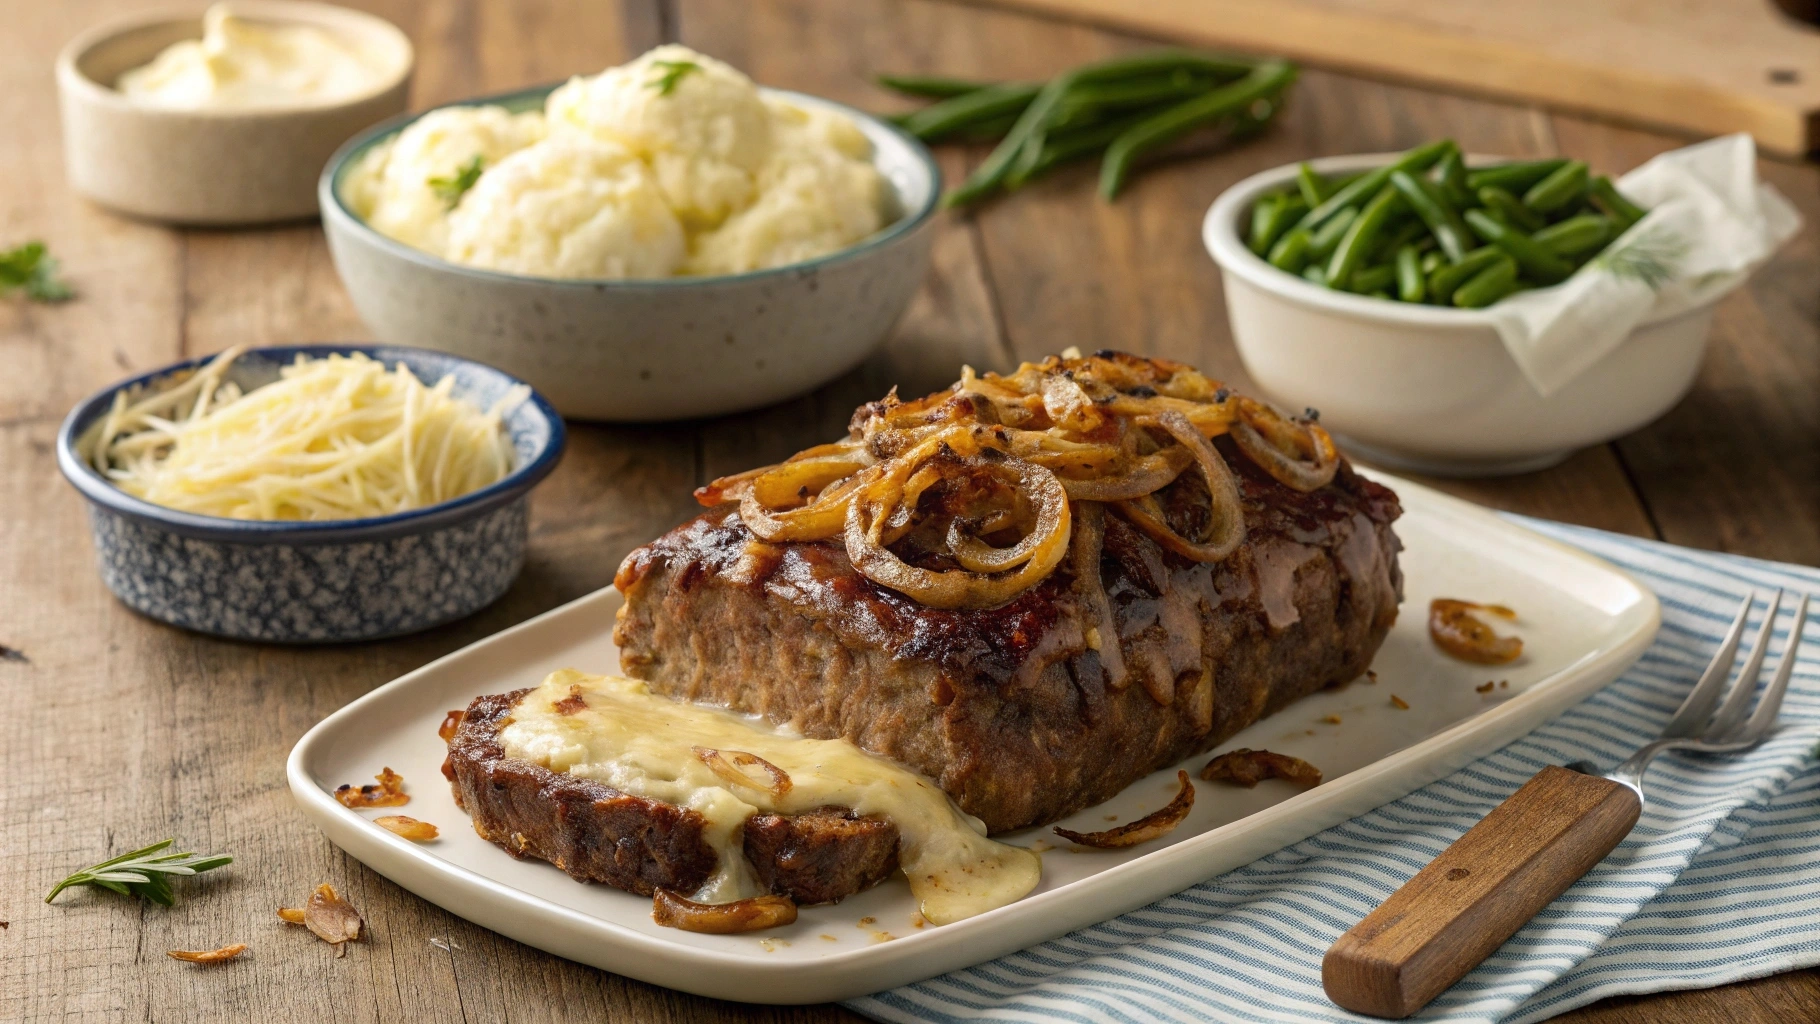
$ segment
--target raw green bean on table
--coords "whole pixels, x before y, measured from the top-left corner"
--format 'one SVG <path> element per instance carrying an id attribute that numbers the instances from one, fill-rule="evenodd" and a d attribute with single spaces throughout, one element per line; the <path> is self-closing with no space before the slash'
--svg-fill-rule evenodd
<path id="1" fill-rule="evenodd" d="M 1113 199 L 1122 188 L 1136 159 L 1201 126 L 1241 112 L 1260 100 L 1276 95 L 1291 85 L 1298 74 L 1295 66 L 1285 61 L 1273 60 L 1261 63 L 1242 79 L 1171 107 L 1136 125 L 1117 138 L 1108 148 L 1102 162 L 1100 190 L 1105 199 Z"/>
<path id="2" fill-rule="evenodd" d="M 942 99 L 956 97 L 985 87 L 990 84 L 938 76 L 880 74 L 875 79 L 880 85 L 904 95 L 923 98 Z"/>
<path id="3" fill-rule="evenodd" d="M 1405 152 L 1389 165 L 1365 172 L 1336 190 L 1307 214 L 1301 226 L 1316 230 L 1329 218 L 1336 215 L 1342 209 L 1356 205 L 1379 193 L 1395 170 L 1418 172 L 1427 169 L 1448 151 L 1457 148 L 1451 140 L 1441 140 Z"/>
<path id="4" fill-rule="evenodd" d="M 1459 287 L 1452 295 L 1452 303 L 1459 308 L 1480 308 L 1489 305 L 1506 296 L 1516 289 L 1519 268 L 1517 262 L 1506 255 Z"/>
<path id="5" fill-rule="evenodd" d="M 1465 216 L 1468 224 L 1477 235 L 1501 249 L 1515 260 L 1523 271 L 1543 284 L 1555 284 L 1572 274 L 1573 267 L 1549 249 L 1537 243 L 1519 229 L 1499 222 L 1482 210 L 1470 210 Z"/>
<path id="6" fill-rule="evenodd" d="M 966 128 L 1010 115 L 1016 116 L 1030 104 L 1041 87 L 1022 83 L 1011 83 L 986 87 L 930 105 L 906 117 L 901 124 L 906 131 L 926 141 L 933 141 Z"/>
<path id="7" fill-rule="evenodd" d="M 1548 214 L 1562 209 L 1584 196 L 1588 183 L 1588 167 L 1583 161 L 1571 160 L 1529 189 L 1522 195 L 1522 201 L 1528 208 L 1539 213 Z"/>
<path id="8" fill-rule="evenodd" d="M 1582 214 L 1542 228 L 1531 236 L 1533 241 L 1561 256 L 1572 256 L 1601 248 L 1616 236 L 1616 223 L 1611 217 L 1595 214 Z"/>
<path id="9" fill-rule="evenodd" d="M 1524 231 L 1533 232 L 1545 226 L 1545 220 L 1506 189 L 1493 185 L 1486 185 L 1477 190 L 1481 205 L 1495 217 Z"/>
<path id="10" fill-rule="evenodd" d="M 1429 294 L 1435 302 L 1444 304 L 1450 301 L 1453 293 L 1459 286 L 1505 257 L 1501 249 L 1491 244 L 1471 251 L 1459 262 L 1442 267 L 1430 274 L 1428 285 Z"/>
<path id="11" fill-rule="evenodd" d="M 1511 162 L 1469 171 L 1467 175 L 1467 186 L 1474 191 L 1488 185 L 1495 185 L 1516 193 L 1527 189 L 1569 162 L 1564 158 L 1550 158 L 1541 160 Z"/>
<path id="12" fill-rule="evenodd" d="M 1609 178 L 1601 175 L 1593 178 L 1589 184 L 1589 200 L 1606 214 L 1618 222 L 1619 233 L 1630 228 L 1645 215 L 1646 211 L 1623 197 Z"/>
<path id="13" fill-rule="evenodd" d="M 1327 274 L 1330 287 L 1349 288 L 1351 275 L 1361 264 L 1369 247 L 1376 241 L 1385 224 L 1402 200 L 1399 192 L 1393 186 L 1383 185 L 1349 227 L 1328 261 Z"/>
<path id="14" fill-rule="evenodd" d="M 1395 267 L 1398 290 L 1397 297 L 1406 302 L 1422 302 L 1426 293 L 1426 281 L 1421 265 L 1421 258 L 1414 245 L 1406 245 L 1397 251 Z"/>
<path id="15" fill-rule="evenodd" d="M 1308 263 L 1312 239 L 1311 234 L 1305 229 L 1297 227 L 1282 236 L 1271 248 L 1268 255 L 1268 262 L 1279 269 L 1292 273 L 1299 273 Z"/>
<path id="16" fill-rule="evenodd" d="M 1006 187 L 1015 188 L 1061 164 L 1098 153 L 1127 129 L 1149 116 L 1147 110 L 1134 114 L 1096 124 L 1056 132 L 1047 138 L 1035 165 L 1026 171 L 1021 165 L 1013 169 L 1006 177 Z"/>
<path id="17" fill-rule="evenodd" d="M 1389 181 L 1401 194 L 1435 239 L 1441 250 L 1450 260 L 1458 261 L 1468 249 L 1468 236 L 1458 213 L 1437 187 L 1402 170 L 1390 173 Z"/>

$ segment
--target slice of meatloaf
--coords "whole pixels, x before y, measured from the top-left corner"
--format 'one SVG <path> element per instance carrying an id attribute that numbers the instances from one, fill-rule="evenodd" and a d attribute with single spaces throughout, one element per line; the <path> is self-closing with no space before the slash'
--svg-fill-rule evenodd
<path id="1" fill-rule="evenodd" d="M 994 832 L 1047 823 L 1110 797 L 1149 772 L 1203 750 L 1311 692 L 1353 679 L 1365 670 L 1395 619 L 1401 594 L 1396 495 L 1342 466 L 1332 483 L 1308 494 L 1272 481 L 1221 438 L 1219 446 L 1238 478 L 1249 536 L 1238 551 L 1220 563 L 1188 562 L 1108 512 L 1098 572 L 1112 608 L 1126 674 L 1113 680 L 1100 657 L 1105 645 L 1067 563 L 1004 606 L 983 610 L 940 610 L 921 605 L 858 574 L 839 541 L 761 543 L 746 529 L 733 505 L 713 509 L 627 556 L 615 580 L 626 598 L 615 633 L 624 671 L 669 696 L 759 713 L 818 738 L 843 737 L 928 775 Z"/>
<path id="2" fill-rule="evenodd" d="M 456 803 L 469 814 L 479 835 L 519 858 L 532 857 L 548 861 L 578 880 L 602 883 L 648 897 L 659 886 L 686 894 L 696 891 L 716 869 L 716 854 L 703 837 L 706 821 L 697 811 L 620 792 L 596 781 L 553 771 L 535 763 L 506 756 L 498 736 L 527 689 L 474 699 L 451 740 L 443 771 L 452 784 Z M 832 902 L 872 886 L 897 870 L 898 830 L 893 823 L 880 817 L 857 817 L 845 808 L 827 807 L 796 815 L 760 814 L 745 822 L 743 851 L 768 889 L 802 904 Z"/>

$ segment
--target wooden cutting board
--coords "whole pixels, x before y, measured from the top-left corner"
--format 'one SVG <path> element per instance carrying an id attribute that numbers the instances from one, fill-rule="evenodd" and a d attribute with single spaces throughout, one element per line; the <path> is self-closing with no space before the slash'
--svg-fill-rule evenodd
<path id="1" fill-rule="evenodd" d="M 1763 0 L 1261 0 L 973 0 L 1105 25 L 1161 38 L 1282 55 L 1316 64 L 1447 88 L 1505 96 L 1549 106 L 1704 134 L 1748 131 L 1769 151 L 1799 155 L 1820 149 L 1820 31 L 1786 16 Z"/>

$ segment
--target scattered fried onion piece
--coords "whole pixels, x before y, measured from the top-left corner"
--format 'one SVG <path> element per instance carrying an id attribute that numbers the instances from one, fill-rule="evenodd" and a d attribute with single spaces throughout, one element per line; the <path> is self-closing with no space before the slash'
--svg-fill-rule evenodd
<path id="1" fill-rule="evenodd" d="M 306 918 L 305 911 L 301 908 L 281 907 L 277 909 L 277 916 L 286 923 L 300 925 L 304 924 Z"/>
<path id="2" fill-rule="evenodd" d="M 714 748 L 695 746 L 693 752 L 715 775 L 728 783 L 770 793 L 774 798 L 781 797 L 790 791 L 794 783 L 786 772 L 755 754 L 737 750 L 722 751 Z M 767 777 L 764 781 L 745 769 L 756 768 Z"/>
<path id="3" fill-rule="evenodd" d="M 388 767 L 384 767 L 381 773 L 375 777 L 378 781 L 378 785 L 370 784 L 357 787 L 350 784 L 339 785 L 334 793 L 337 800 L 345 806 L 353 809 L 398 806 L 408 803 L 410 797 L 403 792 L 403 778 Z"/>
<path id="4" fill-rule="evenodd" d="M 337 958 L 345 956 L 346 943 L 361 940 L 364 929 L 364 921 L 357 909 L 338 894 L 330 884 L 323 883 L 313 891 L 301 913 L 301 923 L 320 939 L 337 947 Z M 280 918 L 290 923 L 298 923 L 295 915 L 300 913 L 290 908 L 279 908 Z"/>
<path id="5" fill-rule="evenodd" d="M 446 743 L 451 743 L 465 719 L 466 710 L 460 709 L 448 711 L 438 730 L 439 737 Z"/>
<path id="6" fill-rule="evenodd" d="M 1282 778 L 1305 789 L 1321 784 L 1323 777 L 1322 771 L 1301 759 L 1268 751 L 1240 748 L 1215 757 L 1199 773 L 1202 780 L 1231 782 L 1251 789 L 1261 781 L 1273 778 Z"/>
<path id="7" fill-rule="evenodd" d="M 1516 613 L 1508 607 L 1497 605 L 1484 605 L 1455 599 L 1437 598 L 1431 602 L 1428 625 L 1431 639 L 1442 651 L 1458 659 L 1478 664 L 1503 664 L 1513 661 L 1521 655 L 1524 643 L 1518 637 L 1500 637 L 1482 620 L 1472 613 L 1480 611 L 1508 620 L 1516 619 Z"/>
<path id="8" fill-rule="evenodd" d="M 249 948 L 243 943 L 206 951 L 168 950 L 167 955 L 175 959 L 191 963 L 212 964 L 230 961 L 240 956 Z"/>
<path id="9" fill-rule="evenodd" d="M 723 934 L 747 932 L 791 924 L 797 919 L 797 905 L 786 896 L 767 895 L 721 904 L 707 904 L 695 902 L 667 889 L 660 888 L 655 891 L 652 915 L 654 921 L 661 926 L 702 933 Z"/>
<path id="10" fill-rule="evenodd" d="M 425 842 L 438 839 L 439 831 L 435 825 L 408 816 L 398 815 L 390 815 L 374 818 L 376 824 L 401 837 L 416 842 Z"/>
<path id="11" fill-rule="evenodd" d="M 1112 849 L 1130 847 L 1165 835 L 1172 831 L 1187 817 L 1194 803 L 1195 790 L 1186 771 L 1178 771 L 1179 791 L 1167 806 L 1142 818 L 1111 830 L 1088 833 L 1081 833 L 1058 827 L 1053 828 L 1056 834 L 1076 844 L 1097 848 Z"/>

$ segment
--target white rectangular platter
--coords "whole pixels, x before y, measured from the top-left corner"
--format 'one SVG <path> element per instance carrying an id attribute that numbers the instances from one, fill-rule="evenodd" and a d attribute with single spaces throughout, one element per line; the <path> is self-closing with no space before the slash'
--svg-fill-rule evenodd
<path id="1" fill-rule="evenodd" d="M 878 991 L 978 963 L 1147 904 L 1399 797 L 1527 733 L 1613 679 L 1639 656 L 1655 636 L 1660 613 L 1654 596 L 1621 570 L 1466 503 L 1396 478 L 1373 474 L 1399 492 L 1406 595 L 1401 617 L 1374 662 L 1375 679 L 1312 695 L 1235 736 L 1220 749 L 1252 746 L 1306 758 L 1325 772 L 1327 782 L 1306 792 L 1272 780 L 1252 790 L 1201 782 L 1191 816 L 1166 838 L 1119 852 L 1075 849 L 1042 829 L 1011 834 L 1006 841 L 1046 850 L 1039 889 L 1013 905 L 945 927 L 923 925 L 902 875 L 839 904 L 806 908 L 790 927 L 745 935 L 711 936 L 660 928 L 650 918 L 650 900 L 574 880 L 542 861 L 519 861 L 475 835 L 439 773 L 445 749 L 436 732 L 443 715 L 478 696 L 533 685 L 554 669 L 616 672 L 617 650 L 610 639 L 619 594 L 604 589 L 453 653 L 375 690 L 325 719 L 302 737 L 288 760 L 288 781 L 303 811 L 335 844 L 399 885 L 466 919 L 557 955 L 645 981 L 713 997 L 761 1003 L 813 1003 Z M 1517 610 L 1525 654 L 1515 663 L 1490 669 L 1448 659 L 1426 637 L 1426 605 L 1441 596 L 1506 604 Z M 402 774 L 412 798 L 406 812 L 443 830 L 436 842 L 415 845 L 370 823 L 377 812 L 356 813 L 332 799 L 336 785 L 369 781 L 385 765 Z M 1162 807 L 1177 786 L 1172 767 L 1061 823 L 1080 832 L 1107 828 Z M 1205 754 L 1181 765 L 1193 774 L 1208 759 Z"/>

